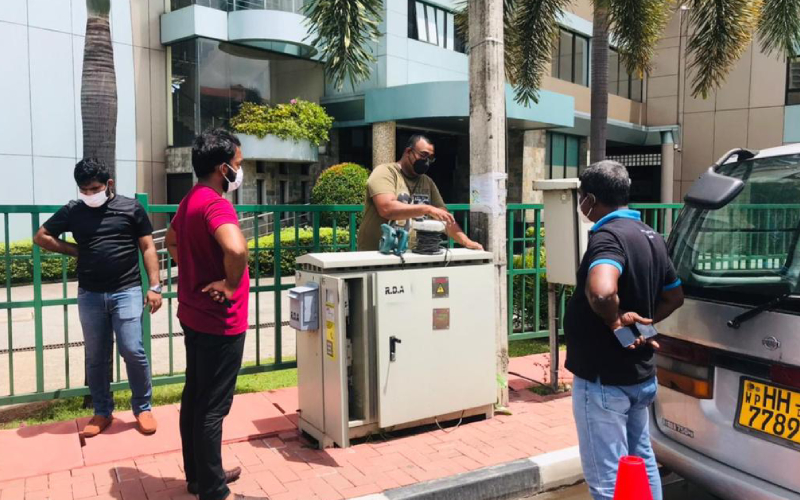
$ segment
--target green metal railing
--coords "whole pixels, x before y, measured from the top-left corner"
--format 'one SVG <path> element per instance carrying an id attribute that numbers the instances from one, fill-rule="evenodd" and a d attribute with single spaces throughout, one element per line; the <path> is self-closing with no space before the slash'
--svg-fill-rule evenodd
<path id="1" fill-rule="evenodd" d="M 0 311 L 5 310 L 7 346 L 0 345 L 0 405 L 85 395 L 89 389 L 83 385 L 83 359 L 70 359 L 71 350 L 79 348 L 82 342 L 70 338 L 70 312 L 75 313 L 77 302 L 74 279 L 74 259 L 46 252 L 35 246 L 17 248 L 10 244 L 10 224 L 16 218 L 28 216 L 32 235 L 36 233 L 42 221 L 59 209 L 59 205 L 0 205 L 0 212 L 4 225 L 3 271 L 6 291 L 4 301 L 0 301 Z M 294 258 L 306 252 L 355 251 L 357 222 L 362 206 L 276 205 L 240 205 L 235 207 L 243 219 L 252 221 L 250 242 L 251 299 L 256 307 L 250 330 L 255 332 L 251 353 L 240 373 L 245 374 L 279 370 L 296 367 L 295 360 L 283 352 L 283 293 L 293 286 L 292 271 Z M 508 328 L 510 340 L 547 337 L 547 318 L 542 206 L 533 204 L 508 205 Z M 183 382 L 184 377 L 176 361 L 176 339 L 182 335 L 175 327 L 177 293 L 172 260 L 166 250 L 160 250 L 164 286 L 162 314 L 166 314 L 165 332 L 154 332 L 154 318 L 146 313 L 143 317 L 143 337 L 145 349 L 154 371 L 153 385 Z M 681 206 L 677 205 L 640 205 L 645 220 L 662 233 L 667 233 Z M 167 218 L 177 210 L 177 205 L 150 205 L 146 195 L 137 195 L 138 200 L 152 217 Z M 469 204 L 447 206 L 464 229 L 469 231 Z M 271 216 L 275 229 L 286 216 L 292 216 L 286 227 L 267 233 L 258 222 L 266 215 Z M 116 352 L 113 390 L 127 389 L 127 382 L 122 378 L 120 358 Z M 274 347 L 268 353 L 263 344 L 270 329 Z M 560 291 L 561 311 L 570 291 L 565 288 Z M 3 384 L 3 357 L 7 363 L 8 381 Z M 271 304 L 272 318 L 264 318 L 262 310 Z M 29 310 L 31 314 L 21 319 L 13 317 L 15 311 L 21 314 Z M 29 331 L 15 334 L 15 322 L 18 328 L 27 327 Z M 82 379 L 80 385 L 72 381 L 79 373 Z M 142 271 L 143 284 L 148 282 Z"/>

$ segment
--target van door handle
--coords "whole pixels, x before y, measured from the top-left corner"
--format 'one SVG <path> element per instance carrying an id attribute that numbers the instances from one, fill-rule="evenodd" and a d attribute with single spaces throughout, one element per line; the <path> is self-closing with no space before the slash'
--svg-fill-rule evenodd
<path id="1" fill-rule="evenodd" d="M 390 362 L 392 362 L 396 361 L 396 344 L 401 343 L 402 343 L 402 340 L 394 336 L 390 336 L 389 340 L 390 342 Z"/>

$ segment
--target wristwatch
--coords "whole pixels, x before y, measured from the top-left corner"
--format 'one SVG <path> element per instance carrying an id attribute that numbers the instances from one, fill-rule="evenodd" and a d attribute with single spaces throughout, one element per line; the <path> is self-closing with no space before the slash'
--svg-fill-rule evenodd
<path id="1" fill-rule="evenodd" d="M 156 285 L 149 288 L 149 291 L 151 291 L 158 294 L 162 294 L 162 284 L 160 283 Z"/>

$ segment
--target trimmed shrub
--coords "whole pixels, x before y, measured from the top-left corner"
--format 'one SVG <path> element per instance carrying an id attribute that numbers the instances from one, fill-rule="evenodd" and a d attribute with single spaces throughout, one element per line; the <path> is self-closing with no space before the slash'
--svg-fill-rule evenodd
<path id="1" fill-rule="evenodd" d="M 328 168 L 321 173 L 312 190 L 311 197 L 312 204 L 319 205 L 359 205 L 364 203 L 366 194 L 366 186 L 370 171 L 361 166 L 353 163 L 342 163 Z M 349 225 L 350 213 L 338 213 L 335 218 L 338 227 L 344 227 Z M 323 212 L 320 219 L 321 226 L 331 226 L 334 219 L 333 214 Z M 356 223 L 359 225 L 363 214 L 359 212 L 356 216 Z"/>
<path id="2" fill-rule="evenodd" d="M 280 236 L 281 246 L 281 270 L 282 276 L 293 276 L 295 272 L 295 261 L 297 257 L 313 252 L 314 237 L 313 228 L 301 228 L 298 232 L 298 238 L 295 240 L 295 228 L 282 229 Z M 259 247 L 258 258 L 261 276 L 274 276 L 275 253 L 274 248 L 274 235 L 270 234 L 259 238 Z M 334 251 L 340 252 L 349 251 L 350 234 L 346 229 L 337 230 L 336 243 L 342 247 L 333 249 L 333 229 L 328 227 L 320 227 L 319 232 L 319 240 L 320 246 L 319 251 L 329 252 Z M 252 279 L 255 275 L 255 267 L 256 257 L 255 252 L 250 252 L 249 259 L 249 271 Z M 247 246 L 251 249 L 255 249 L 255 240 L 250 240 Z"/>
<path id="3" fill-rule="evenodd" d="M 9 253 L 13 256 L 26 256 L 26 258 L 12 259 L 11 264 L 11 283 L 16 284 L 33 284 L 33 242 L 28 240 L 11 243 Z M 43 281 L 60 281 L 62 277 L 62 260 L 57 254 L 41 249 L 41 269 Z M 6 283 L 5 245 L 0 244 L 0 283 Z M 67 279 L 74 279 L 77 275 L 77 258 L 67 257 Z"/>
<path id="4" fill-rule="evenodd" d="M 230 121 L 231 128 L 238 133 L 253 135 L 259 138 L 263 138 L 267 135 L 274 135 L 285 140 L 307 140 L 316 146 L 326 143 L 329 139 L 329 132 L 333 123 L 333 118 L 329 116 L 321 106 L 315 103 L 299 99 L 292 99 L 290 103 L 273 106 L 245 102 L 241 105 L 238 113 Z"/>

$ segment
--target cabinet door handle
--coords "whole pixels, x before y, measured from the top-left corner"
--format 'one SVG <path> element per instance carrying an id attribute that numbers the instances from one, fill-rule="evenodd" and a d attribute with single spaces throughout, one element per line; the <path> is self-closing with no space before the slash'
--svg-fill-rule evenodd
<path id="1" fill-rule="evenodd" d="M 389 340 L 390 342 L 390 362 L 392 362 L 396 361 L 396 344 L 402 343 L 402 340 L 394 336 L 391 336 Z"/>

